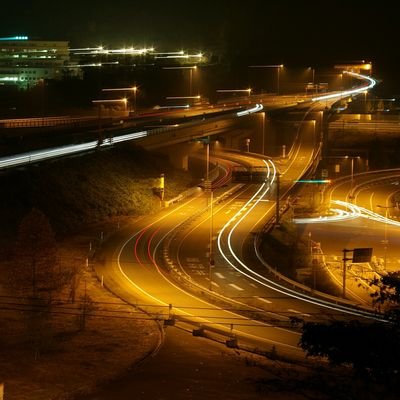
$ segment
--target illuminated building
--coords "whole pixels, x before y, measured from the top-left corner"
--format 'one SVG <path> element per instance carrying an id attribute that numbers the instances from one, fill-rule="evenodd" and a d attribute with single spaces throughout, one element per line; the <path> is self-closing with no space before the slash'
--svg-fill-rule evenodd
<path id="1" fill-rule="evenodd" d="M 43 80 L 54 79 L 63 79 L 65 71 L 64 68 L 69 61 L 69 43 L 66 41 L 45 41 L 31 40 L 26 36 L 17 36 L 13 37 L 0 38 L 0 84 L 7 85 L 16 85 L 21 88 L 25 89 L 34 86 Z"/>

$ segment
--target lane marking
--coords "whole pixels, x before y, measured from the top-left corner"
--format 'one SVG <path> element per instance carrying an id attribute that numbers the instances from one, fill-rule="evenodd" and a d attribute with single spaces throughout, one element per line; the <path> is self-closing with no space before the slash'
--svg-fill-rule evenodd
<path id="1" fill-rule="evenodd" d="M 309 314 L 303 313 L 303 312 L 292 309 L 288 309 L 289 312 L 291 312 L 302 315 L 302 316 L 311 317 L 311 315 Z"/>
<path id="2" fill-rule="evenodd" d="M 272 303 L 271 301 L 261 297 L 256 297 L 256 299 L 263 302 L 268 304 L 272 304 Z"/>
<path id="3" fill-rule="evenodd" d="M 232 283 L 231 283 L 228 285 L 235 289 L 241 291 L 245 290 L 244 289 Z"/>
<path id="4" fill-rule="evenodd" d="M 214 274 L 216 275 L 216 276 L 221 279 L 225 279 L 225 276 L 218 272 Z"/>

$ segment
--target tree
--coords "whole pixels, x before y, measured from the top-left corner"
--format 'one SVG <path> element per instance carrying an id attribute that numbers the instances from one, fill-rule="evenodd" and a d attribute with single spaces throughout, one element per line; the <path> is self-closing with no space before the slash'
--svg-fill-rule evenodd
<path id="1" fill-rule="evenodd" d="M 390 324 L 377 323 L 367 324 L 356 321 L 349 322 L 334 322 L 330 324 L 310 323 L 304 324 L 300 345 L 302 349 L 306 351 L 307 356 L 327 357 L 332 365 L 351 365 L 358 376 L 373 378 L 378 381 L 392 384 L 397 382 L 400 369 L 400 334 L 398 329 Z"/>
<path id="2" fill-rule="evenodd" d="M 32 209 L 22 220 L 19 227 L 18 239 L 16 247 L 14 269 L 12 277 L 12 283 L 17 292 L 25 297 L 46 299 L 50 303 L 56 292 L 61 290 L 66 283 L 66 278 L 61 268 L 57 258 L 57 249 L 55 237 L 49 222 L 45 215 L 40 211 L 36 209 Z"/>
<path id="3" fill-rule="evenodd" d="M 57 296 L 67 282 L 68 274 L 64 273 L 58 261 L 56 241 L 48 219 L 42 212 L 33 208 L 22 220 L 19 227 L 18 239 L 15 249 L 15 260 L 13 264 L 13 272 L 11 278 L 11 285 L 17 295 L 25 299 L 25 319 L 28 338 L 31 343 L 36 358 L 38 358 L 42 350 L 50 345 L 52 340 L 51 317 L 52 306 Z"/>
<path id="4" fill-rule="evenodd" d="M 370 285 L 378 289 L 370 296 L 374 299 L 373 300 L 374 305 L 378 305 L 379 308 L 383 307 L 385 315 L 390 320 L 400 326 L 400 271 L 395 272 L 390 272 L 385 275 L 375 279 L 371 281 Z"/>

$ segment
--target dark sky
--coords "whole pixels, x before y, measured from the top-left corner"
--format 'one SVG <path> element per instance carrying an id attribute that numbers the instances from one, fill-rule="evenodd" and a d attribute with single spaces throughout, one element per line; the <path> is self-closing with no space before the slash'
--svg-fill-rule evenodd
<path id="1" fill-rule="evenodd" d="M 26 34 L 33 37 L 70 40 L 73 47 L 84 45 L 154 45 L 160 49 L 198 48 L 202 50 L 222 47 L 229 50 L 229 54 L 248 58 L 255 62 L 279 62 L 309 65 L 324 62 L 331 64 L 341 61 L 366 59 L 386 66 L 393 62 L 393 56 L 398 50 L 399 27 L 397 14 L 391 1 L 373 2 L 359 1 L 249 0 L 245 1 L 229 0 L 168 0 L 109 0 L 105 1 L 79 0 L 60 1 L 40 0 L 22 0 L 2 5 L 0 36 Z"/>

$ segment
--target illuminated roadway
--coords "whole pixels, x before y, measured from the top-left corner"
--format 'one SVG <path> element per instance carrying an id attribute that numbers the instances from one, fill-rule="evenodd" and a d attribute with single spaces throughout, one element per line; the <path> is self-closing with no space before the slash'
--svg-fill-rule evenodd
<path id="1" fill-rule="evenodd" d="M 195 215 L 207 224 L 208 215 L 204 197 L 199 194 L 170 209 L 163 210 L 157 217 L 143 217 L 107 244 L 108 248 L 104 250 L 105 262 L 96 267 L 106 286 L 126 301 L 139 305 L 153 316 L 162 320 L 172 318 L 190 323 L 214 333 L 222 333 L 226 336 L 234 335 L 256 347 L 271 350 L 272 344 L 282 353 L 289 352 L 293 356 L 301 356 L 301 351 L 297 348 L 300 333 L 291 329 L 289 316 L 312 317 L 319 316 L 328 309 L 332 312 L 344 312 L 350 315 L 361 315 L 361 313 L 300 293 L 265 276 L 268 268 L 261 268 L 262 260 L 253 260 L 257 253 L 256 248 L 248 254 L 243 251 L 249 232 L 260 230 L 267 219 L 271 219 L 275 212 L 274 201 L 270 196 L 277 174 L 281 174 L 281 197 L 284 201 L 294 184 L 306 171 L 319 154 L 320 144 L 314 128 L 315 122 L 304 119 L 299 129 L 299 133 L 286 161 L 277 167 L 273 160 L 256 158 L 251 161 L 248 156 L 238 162 L 267 167 L 269 178 L 267 182 L 240 187 L 221 207 L 216 209 L 215 228 L 219 233 L 214 245 L 216 255 L 216 266 L 212 273 L 212 282 L 222 288 L 227 267 L 234 275 L 234 280 L 223 287 L 223 293 L 229 297 L 246 297 L 248 293 L 252 302 L 217 301 L 208 294 L 192 293 L 183 282 L 179 282 L 179 271 L 168 271 L 168 248 L 165 244 L 172 233 Z M 42 154 L 18 155 L 11 159 L 0 159 L 0 166 L 4 168 L 28 162 L 24 157 L 35 157 L 35 161 L 74 152 L 79 152 L 100 147 L 110 146 L 114 143 L 144 138 L 148 135 L 148 131 L 119 134 L 101 143 L 91 142 L 80 145 L 47 150 Z M 193 230 L 187 238 L 192 243 L 193 257 L 185 251 L 191 247 L 187 244 L 181 245 L 176 255 L 178 264 L 187 270 L 190 260 L 204 259 L 204 254 L 208 244 L 207 237 L 201 230 Z M 358 93 L 361 89 L 330 94 L 313 99 L 306 112 L 324 109 L 340 97 Z M 234 112 L 239 117 L 264 110 L 261 103 Z M 226 167 L 221 169 L 223 175 L 230 169 Z M 363 77 L 372 85 L 371 78 Z M 237 310 L 243 304 L 244 310 Z M 240 296 L 236 292 L 245 292 Z"/>
<path id="2" fill-rule="evenodd" d="M 24 153 L 6 156 L 0 158 L 0 170 L 40 162 L 47 160 L 95 150 L 97 148 L 106 148 L 118 143 L 142 139 L 156 135 L 159 141 L 167 145 L 166 138 L 161 136 L 160 134 L 176 128 L 175 126 L 170 126 L 162 129 L 148 130 L 133 128 L 112 131 L 112 136 L 102 140 L 90 140 L 84 143 L 67 145 L 44 149 L 36 150 Z M 361 80 L 367 81 L 367 83 L 357 88 L 340 92 L 331 93 L 311 98 L 306 97 L 300 100 L 298 96 L 250 96 L 246 103 L 248 107 L 241 107 L 237 110 L 230 110 L 231 117 L 241 117 L 264 110 L 264 106 L 260 102 L 265 101 L 270 107 L 274 109 L 291 106 L 295 106 L 310 101 L 316 104 L 325 102 L 326 107 L 336 101 L 342 98 L 361 93 L 373 87 L 376 82 L 370 77 L 358 74 L 347 72 L 350 75 Z M 208 107 L 198 107 L 193 113 L 209 118 L 211 116 L 205 112 Z M 184 141 L 186 137 L 180 139 Z M 255 103 L 258 99 L 259 103 Z"/>
<path id="3" fill-rule="evenodd" d="M 348 316 L 363 315 L 361 311 L 349 309 L 296 291 L 276 282 L 268 276 L 267 268 L 261 268 L 263 261 L 253 259 L 258 255 L 255 241 L 249 245 L 254 247 L 249 257 L 243 250 L 249 232 L 260 230 L 265 221 L 272 218 L 275 212 L 274 202 L 270 195 L 277 173 L 281 174 L 281 198 L 285 200 L 291 187 L 306 171 L 318 154 L 320 147 L 312 121 L 305 121 L 301 128 L 285 165 L 280 165 L 280 172 L 272 160 L 239 156 L 237 162 L 241 164 L 265 166 L 268 171 L 269 181 L 255 185 L 241 185 L 236 187 L 226 201 L 214 206 L 212 236 L 212 244 L 216 265 L 207 276 L 212 279 L 207 282 L 204 265 L 208 266 L 209 256 L 209 200 L 200 195 L 194 197 L 171 209 L 164 210 L 155 218 L 143 218 L 128 230 L 133 233 L 121 243 L 117 243 L 117 249 L 97 271 L 104 279 L 105 284 L 123 298 L 143 308 L 162 319 L 174 318 L 179 321 L 186 321 L 210 331 L 235 336 L 258 347 L 270 349 L 273 344 L 282 352 L 290 352 L 292 356 L 301 354 L 297 346 L 300 333 L 290 329 L 291 317 L 313 318 L 320 319 L 324 313 L 343 313 Z M 217 287 L 224 297 L 217 300 L 213 297 Z M 226 174 L 230 167 L 221 162 L 221 171 Z M 324 106 L 315 98 L 313 110 Z M 325 103 L 334 100 L 325 97 L 321 100 Z M 177 230 L 184 233 L 184 237 L 174 234 Z M 201 276 L 200 283 L 196 284 L 196 275 Z M 192 266 L 203 266 L 195 272 Z M 198 219 L 193 230 L 193 217 Z M 223 183 L 228 178 L 218 178 Z M 213 231 L 219 232 L 215 239 Z M 226 274 L 230 274 L 230 279 L 226 280 Z M 237 310 L 242 304 L 244 309 Z M 207 293 L 207 286 L 212 290 Z"/>
<path id="4" fill-rule="evenodd" d="M 270 187 L 266 182 L 260 185 L 251 185 L 243 188 L 218 209 L 213 216 L 218 237 L 219 260 L 211 273 L 211 285 L 220 287 L 227 267 L 237 271 L 234 280 L 224 286 L 224 296 L 229 297 L 252 297 L 252 304 L 241 301 L 246 311 L 237 311 L 237 302 L 233 310 L 213 305 L 208 296 L 200 295 L 186 288 L 187 283 L 179 282 L 181 273 L 185 273 L 190 284 L 191 275 L 187 272 L 191 265 L 196 264 L 204 266 L 207 262 L 208 235 L 204 233 L 208 218 L 204 197 L 196 197 L 169 211 L 164 211 L 158 219 L 145 222 L 141 219 L 141 226 L 135 228 L 136 233 L 121 246 L 109 264 L 112 269 L 100 267 L 100 272 L 113 290 L 124 291 L 118 295 L 140 304 L 148 310 L 152 308 L 164 318 L 169 314 L 179 320 L 190 321 L 211 331 L 227 332 L 247 341 L 257 343 L 258 348 L 261 342 L 270 346 L 274 344 L 281 351 L 290 351 L 292 355 L 298 353 L 297 344 L 299 337 L 299 332 L 289 330 L 288 316 L 309 317 L 319 317 L 329 309 L 332 313 L 345 312 L 343 308 L 297 293 L 268 279 L 251 265 L 247 265 L 242 253 L 243 243 L 249 232 L 260 228 L 262 222 L 274 213 L 274 202 L 266 202 Z M 294 145 L 288 165 L 282 166 L 281 187 L 283 199 L 295 181 L 301 177 L 312 160 L 318 147 L 314 130 L 309 126 L 299 137 L 298 143 Z M 176 254 L 176 263 L 183 271 L 176 271 L 172 255 L 173 247 L 170 242 L 167 247 L 161 247 L 166 242 L 169 235 L 197 212 L 199 219 L 204 218 L 204 223 L 197 224 L 200 234 L 194 228 L 184 239 L 187 243 L 179 242 L 178 237 L 174 238 L 179 244 Z M 255 164 L 268 166 L 271 182 L 276 175 L 276 167 L 272 161 L 259 159 Z M 159 258 L 170 266 L 168 274 L 164 271 Z M 217 269 L 221 259 L 225 259 L 225 271 Z M 232 204 L 239 209 L 232 219 L 230 215 Z M 250 296 L 232 296 L 235 291 L 250 293 Z M 242 196 L 244 204 L 234 204 L 238 196 Z M 250 318 L 251 313 L 264 314 L 261 318 Z M 350 316 L 358 313 L 347 310 Z M 220 278 L 220 284 L 216 283 L 216 278 Z M 248 157 L 243 161 L 249 163 Z M 121 281 L 116 285 L 115 279 Z"/>
<path id="5" fill-rule="evenodd" d="M 307 224 L 304 231 L 312 233 L 313 240 L 320 242 L 326 260 L 331 266 L 332 272 L 337 275 L 342 274 L 333 269 L 338 268 L 342 271 L 341 263 L 342 249 L 351 249 L 361 247 L 373 247 L 373 268 L 368 264 L 354 265 L 348 273 L 348 277 L 355 276 L 363 289 L 358 291 L 357 286 L 347 292 L 349 296 L 365 302 L 371 304 L 370 292 L 372 291 L 365 280 L 377 277 L 375 271 L 382 273 L 385 269 L 389 271 L 396 270 L 400 259 L 400 223 L 398 219 L 398 212 L 392 199 L 400 193 L 400 169 L 382 170 L 358 174 L 338 179 L 326 190 L 324 203 L 330 210 L 329 215 L 322 215 L 316 218 L 298 219 L 298 223 Z M 337 284 L 341 286 L 341 280 Z"/>

